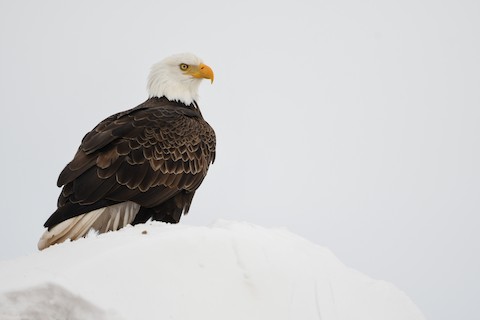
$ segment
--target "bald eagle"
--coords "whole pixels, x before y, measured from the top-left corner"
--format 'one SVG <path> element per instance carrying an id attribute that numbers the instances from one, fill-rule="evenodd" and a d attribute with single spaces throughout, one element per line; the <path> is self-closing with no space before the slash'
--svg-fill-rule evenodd
<path id="1" fill-rule="evenodd" d="M 210 79 L 213 83 L 214 75 L 212 69 L 193 54 L 179 54 L 167 58 L 152 66 L 147 85 L 149 98 L 135 108 L 112 115 L 101 122 L 91 131 L 85 135 L 78 150 L 73 159 L 60 173 L 57 184 L 62 190 L 58 200 L 57 209 L 44 224 L 47 229 L 37 244 L 40 250 L 69 239 L 74 240 L 85 236 L 92 229 L 99 233 L 117 230 L 129 224 L 143 223 L 150 219 L 172 223 L 178 223 L 182 215 L 188 213 L 195 192 L 206 176 L 209 166 L 215 159 L 216 140 L 214 130 L 203 118 L 197 103 L 199 85 L 202 79 Z"/>

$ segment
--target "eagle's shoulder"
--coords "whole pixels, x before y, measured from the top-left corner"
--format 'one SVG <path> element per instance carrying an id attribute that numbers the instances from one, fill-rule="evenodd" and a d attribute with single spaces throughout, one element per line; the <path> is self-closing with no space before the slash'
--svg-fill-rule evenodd
<path id="1" fill-rule="evenodd" d="M 181 126 L 180 122 L 188 122 L 182 117 L 193 118 L 203 120 L 200 112 L 195 105 L 186 106 L 182 103 L 174 101 L 170 101 L 164 97 L 159 98 L 153 97 L 134 108 L 114 114 L 100 122 L 96 127 L 85 135 L 80 146 L 81 150 L 88 154 L 95 152 L 103 148 L 116 139 L 120 137 L 138 135 L 141 129 L 150 128 L 157 128 L 164 129 Z M 190 125 L 195 125 L 195 122 L 191 122 Z M 203 124 L 204 121 L 199 121 Z"/>
<path id="2" fill-rule="evenodd" d="M 165 98 L 150 98 L 135 108 L 112 115 L 101 122 L 91 131 L 85 135 L 74 159 L 67 165 L 58 178 L 57 185 L 62 186 L 75 179 L 94 165 L 101 169 L 114 168 L 114 164 L 120 165 L 119 160 L 127 162 L 131 165 L 141 164 L 148 162 L 156 172 L 156 170 L 165 168 L 165 163 L 180 165 L 179 161 L 187 161 L 187 166 L 193 166 L 194 170 L 187 170 L 192 173 L 201 172 L 205 174 L 209 164 L 215 159 L 215 132 L 203 118 L 198 106 L 194 104 L 187 106 L 180 102 L 170 101 Z M 171 170 L 165 169 L 166 173 Z"/>

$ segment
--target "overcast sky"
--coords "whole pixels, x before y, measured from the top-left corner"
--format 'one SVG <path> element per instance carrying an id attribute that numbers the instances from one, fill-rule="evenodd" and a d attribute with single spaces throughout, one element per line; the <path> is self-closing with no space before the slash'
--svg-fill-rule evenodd
<path id="1" fill-rule="evenodd" d="M 188 51 L 198 55 L 215 70 L 215 84 L 203 83 L 200 89 L 200 106 L 205 117 L 217 132 L 218 157 L 195 198 L 189 215 L 180 223 L 208 225 L 218 219 L 246 221 L 265 226 L 283 226 L 320 245 L 330 248 L 345 264 L 372 277 L 389 281 L 407 293 L 430 320 L 479 319 L 480 273 L 480 1 L 321 1 L 263 2 L 257 1 L 174 1 L 0 1 L 0 105 L 2 109 L 1 156 L 0 259 L 12 258 L 34 252 L 45 221 L 56 208 L 58 174 L 73 156 L 84 134 L 109 115 L 135 106 L 146 99 L 146 78 L 152 64 L 171 54 Z"/>

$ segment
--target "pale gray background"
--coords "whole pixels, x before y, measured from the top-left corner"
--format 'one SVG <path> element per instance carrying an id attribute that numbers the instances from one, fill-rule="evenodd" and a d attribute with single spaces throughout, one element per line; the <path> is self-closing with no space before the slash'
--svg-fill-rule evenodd
<path id="1" fill-rule="evenodd" d="M 218 135 L 218 157 L 183 223 L 207 226 L 218 218 L 245 221 L 266 226 L 283 226 L 333 251 L 345 264 L 372 277 L 390 281 L 408 294 L 429 319 L 479 319 L 480 273 L 480 217 L 480 109 L 480 1 L 353 1 L 234 1 L 168 1 L 4 1 L 0 1 L 0 103 L 2 110 L 1 145 L 0 259 L 11 258 L 34 252 L 45 220 L 56 207 L 58 174 L 71 159 L 83 135 L 110 114 L 136 106 L 146 98 L 146 76 L 153 63 L 173 53 L 191 51 L 202 57 L 215 70 L 216 80 L 211 87 L 206 81 L 200 88 L 202 111 Z"/>

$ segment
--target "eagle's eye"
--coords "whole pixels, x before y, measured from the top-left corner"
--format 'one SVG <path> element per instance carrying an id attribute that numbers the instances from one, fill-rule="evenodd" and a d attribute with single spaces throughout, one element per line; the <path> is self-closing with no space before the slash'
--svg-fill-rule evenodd
<path id="1" fill-rule="evenodd" d="M 184 63 L 182 63 L 181 65 L 180 63 L 180 68 L 183 72 L 184 71 L 188 70 L 189 67 L 190 66 Z"/>

